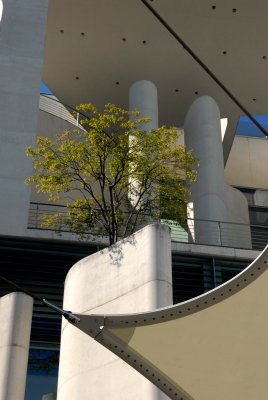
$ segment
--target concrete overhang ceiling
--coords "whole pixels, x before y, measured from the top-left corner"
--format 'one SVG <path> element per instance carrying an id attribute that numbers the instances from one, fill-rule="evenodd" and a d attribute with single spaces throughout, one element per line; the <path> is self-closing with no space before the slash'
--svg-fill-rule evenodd
<path id="1" fill-rule="evenodd" d="M 158 88 L 159 104 L 159 115 L 161 124 L 181 126 L 190 105 L 200 95 L 210 95 L 215 99 L 221 109 L 221 116 L 229 119 L 227 136 L 232 137 L 239 118 L 242 112 L 153 16 L 140 0 L 50 0 L 43 77 L 44 81 L 61 101 L 74 106 L 82 102 L 91 102 L 100 107 L 109 102 L 128 108 L 128 91 L 131 84 L 137 80 L 146 79 L 153 81 Z M 268 114 L 268 109 L 268 2 L 264 0 L 178 0 L 148 0 L 151 4 L 192 49 L 197 55 L 252 114 Z"/>

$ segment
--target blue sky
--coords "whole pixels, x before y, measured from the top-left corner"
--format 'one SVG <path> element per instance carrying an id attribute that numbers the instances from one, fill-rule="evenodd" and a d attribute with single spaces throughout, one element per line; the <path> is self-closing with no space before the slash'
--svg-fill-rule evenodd
<path id="1" fill-rule="evenodd" d="M 52 94 L 51 90 L 47 87 L 43 81 L 42 81 L 40 85 L 40 93 L 48 94 Z"/>
<path id="2" fill-rule="evenodd" d="M 236 133 L 237 135 L 252 136 L 264 138 L 265 137 L 263 133 L 254 125 L 248 117 L 244 116 L 241 116 L 238 124 Z M 255 119 L 264 127 L 267 132 L 268 130 L 268 115 L 254 115 Z"/>

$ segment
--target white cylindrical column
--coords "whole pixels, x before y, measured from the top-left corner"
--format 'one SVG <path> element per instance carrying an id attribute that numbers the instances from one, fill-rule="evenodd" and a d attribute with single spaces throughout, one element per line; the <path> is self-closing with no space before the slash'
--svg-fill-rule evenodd
<path id="1" fill-rule="evenodd" d="M 75 312 L 89 314 L 101 314 L 141 312 L 167 306 L 172 304 L 172 280 L 171 257 L 171 245 L 169 227 L 162 225 L 150 225 L 112 246 L 81 260 L 70 269 L 65 282 L 64 308 Z M 140 399 L 153 400 L 167 399 L 167 397 L 145 378 L 116 356 L 91 338 L 64 320 L 63 320 L 57 400 L 89 399 L 132 400 Z"/>
<path id="2" fill-rule="evenodd" d="M 221 132 L 220 112 L 216 102 L 210 97 L 204 96 L 197 99 L 190 108 L 187 114 L 184 127 L 185 131 L 185 142 L 187 150 L 192 150 L 200 162 L 197 181 L 193 184 L 192 189 L 193 216 L 195 220 L 194 225 L 193 239 L 196 243 L 226 246 L 251 248 L 251 241 L 249 225 L 244 225 L 249 223 L 248 205 L 244 196 L 237 190 L 226 184 L 224 180 L 224 167 Z"/>
<path id="3" fill-rule="evenodd" d="M 211 97 L 203 96 L 194 101 L 187 114 L 184 125 L 185 133 L 185 141 L 187 150 L 192 150 L 201 163 L 198 169 L 198 178 L 192 187 L 192 198 L 194 205 L 194 217 L 209 220 L 225 220 L 224 187 L 224 169 L 222 148 L 221 135 L 220 114 L 219 109 L 216 103 Z"/>
<path id="4" fill-rule="evenodd" d="M 11 293 L 0 298 L 0 317 L 1 321 L 0 326 L 0 400 L 23 400 L 24 398 L 29 348 L 31 325 L 33 301 L 31 297 L 22 293 Z"/>
<path id="5" fill-rule="evenodd" d="M 187 151 L 192 150 L 201 163 L 198 169 L 198 178 L 191 188 L 193 207 L 193 212 L 195 220 L 211 221 L 211 222 L 196 221 L 194 238 L 196 242 L 207 244 L 220 244 L 220 232 L 218 223 L 213 221 L 226 221 L 226 213 L 224 187 L 224 168 L 221 137 L 220 112 L 216 103 L 210 96 L 203 96 L 194 101 L 187 114 L 184 125 L 185 133 L 185 142 Z"/>
<path id="6" fill-rule="evenodd" d="M 152 130 L 158 128 L 158 104 L 157 89 L 155 85 L 150 81 L 144 80 L 135 82 L 130 88 L 129 93 L 129 110 L 131 111 L 136 110 L 140 111 L 140 118 L 150 118 L 149 122 L 140 125 L 140 129 L 143 129 L 149 133 Z M 139 181 L 131 180 L 129 188 L 129 199 L 132 205 L 136 207 L 136 203 L 139 197 Z M 135 137 L 131 136 L 130 139 L 130 144 L 133 139 L 135 142 Z M 154 222 L 147 216 L 147 222 Z"/>
<path id="7" fill-rule="evenodd" d="M 129 95 L 129 110 L 132 111 L 136 109 L 140 111 L 140 115 L 143 119 L 143 117 L 147 117 L 151 119 L 150 123 L 144 124 L 143 128 L 149 132 L 153 129 L 158 128 L 158 104 L 157 89 L 153 82 L 146 80 L 136 81 L 130 88 Z"/>

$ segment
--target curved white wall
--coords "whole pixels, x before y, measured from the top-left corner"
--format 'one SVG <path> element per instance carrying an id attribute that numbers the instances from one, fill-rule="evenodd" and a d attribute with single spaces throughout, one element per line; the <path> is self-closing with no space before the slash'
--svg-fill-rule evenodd
<path id="1" fill-rule="evenodd" d="M 169 227 L 162 225 L 149 225 L 135 234 L 111 247 L 81 260 L 72 267 L 68 274 L 65 282 L 64 303 L 64 309 L 79 313 L 92 314 L 127 313 L 151 310 L 172 304 L 172 288 L 171 247 Z M 91 338 L 64 320 L 62 330 L 59 376 L 57 400 L 70 400 L 77 399 L 81 400 L 96 399 L 133 400 L 142 399 L 153 400 L 168 399 L 165 395 L 137 372 Z"/>

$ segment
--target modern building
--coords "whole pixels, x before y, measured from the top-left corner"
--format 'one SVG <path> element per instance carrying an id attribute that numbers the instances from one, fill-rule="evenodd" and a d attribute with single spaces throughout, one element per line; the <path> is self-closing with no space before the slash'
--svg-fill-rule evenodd
<path id="1" fill-rule="evenodd" d="M 90 242 L 79 242 L 71 232 L 56 233 L 42 228 L 38 218 L 43 213 L 61 209 L 62 203 L 55 207 L 23 182 L 32 172 L 32 162 L 25 155 L 25 149 L 34 143 L 37 134 L 53 137 L 57 133 L 77 126 L 80 117 L 71 111 L 80 103 L 90 102 L 101 108 L 108 101 L 126 108 L 136 106 L 156 124 L 174 125 L 184 132 L 186 146 L 194 150 L 201 162 L 198 181 L 194 188 L 187 229 L 172 228 L 172 279 L 174 303 L 194 297 L 219 285 L 234 276 L 253 260 L 266 245 L 268 236 L 268 184 L 266 173 L 268 166 L 268 143 L 264 135 L 243 117 L 244 113 L 224 91 L 173 37 L 140 0 L 0 0 L 0 234 L 1 274 L 61 306 L 64 281 L 68 271 L 78 260 L 105 247 L 105 241 L 96 239 Z M 268 80 L 267 20 L 268 4 L 264 1 L 237 0 L 235 4 L 229 0 L 206 1 L 188 0 L 147 0 L 148 4 L 156 10 L 240 103 L 266 127 Z M 33 316 L 29 371 L 25 400 L 41 398 L 41 394 L 56 391 L 58 358 L 61 321 L 53 312 L 36 303 Z M 51 89 L 53 95 L 40 95 L 41 80 Z M 11 291 L 7 285 L 0 282 L 0 296 Z M 158 399 L 156 392 L 147 399 Z"/>

